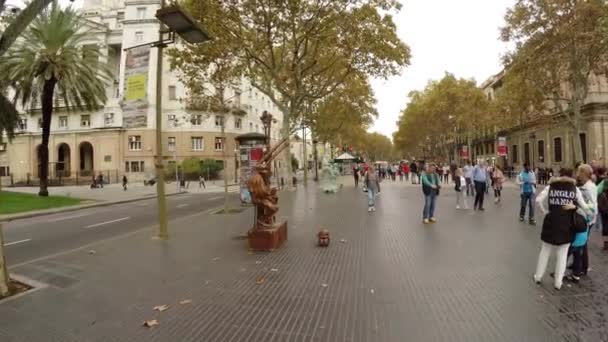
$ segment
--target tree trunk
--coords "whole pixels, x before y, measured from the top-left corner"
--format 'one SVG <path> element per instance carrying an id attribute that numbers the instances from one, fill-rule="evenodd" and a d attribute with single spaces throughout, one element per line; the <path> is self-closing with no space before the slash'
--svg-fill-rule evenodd
<path id="1" fill-rule="evenodd" d="M 4 241 L 2 227 L 2 223 L 0 223 L 0 297 L 8 296 L 9 290 L 8 286 L 9 278 L 6 262 L 4 250 Z"/>
<path id="2" fill-rule="evenodd" d="M 318 174 L 318 145 L 317 147 L 318 142 L 314 137 L 314 136 L 312 133 L 311 135 L 313 138 L 313 149 L 314 165 L 315 169 L 314 176 L 314 181 L 317 182 L 319 181 Z"/>
<path id="3" fill-rule="evenodd" d="M 303 183 L 306 187 L 308 179 L 308 160 L 307 151 L 306 132 L 306 128 L 302 126 L 302 132 L 303 138 L 302 136 L 303 148 L 303 169 L 304 173 L 303 178 Z"/>
<path id="4" fill-rule="evenodd" d="M 224 214 L 228 214 L 228 173 L 226 152 L 227 144 L 225 132 L 225 120 L 226 118 L 224 114 L 222 117 L 221 133 L 222 141 L 222 156 L 224 167 L 223 173 L 224 177 Z M 235 166 L 236 169 L 236 163 Z"/>
<path id="5" fill-rule="evenodd" d="M 39 173 L 40 185 L 39 196 L 47 197 L 48 195 L 49 149 L 48 148 L 50 132 L 50 127 L 52 119 L 53 105 L 54 89 L 57 81 L 53 76 L 50 80 L 45 81 L 41 97 L 42 111 L 42 141 L 39 152 L 40 154 L 40 168 Z"/>
<path id="6" fill-rule="evenodd" d="M 291 144 L 287 142 L 287 147 L 283 150 L 283 155 L 285 167 L 281 177 L 285 184 L 291 184 L 292 188 L 294 186 L 293 181 L 293 170 L 291 160 Z M 284 116 L 283 119 L 282 124 L 283 138 L 290 138 L 290 126 L 289 121 L 293 114 L 291 112 L 289 116 Z"/>

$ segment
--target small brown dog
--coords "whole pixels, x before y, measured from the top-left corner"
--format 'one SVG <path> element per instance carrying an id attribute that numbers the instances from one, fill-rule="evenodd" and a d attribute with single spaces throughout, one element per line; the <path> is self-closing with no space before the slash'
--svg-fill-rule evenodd
<path id="1" fill-rule="evenodd" d="M 329 245 L 330 241 L 330 235 L 328 230 L 326 229 L 321 229 L 318 233 L 318 246 L 322 247 L 326 247 Z"/>

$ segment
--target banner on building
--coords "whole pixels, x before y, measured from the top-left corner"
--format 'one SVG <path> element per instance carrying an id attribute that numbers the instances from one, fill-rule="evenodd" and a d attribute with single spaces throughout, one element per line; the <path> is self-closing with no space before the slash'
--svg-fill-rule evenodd
<path id="1" fill-rule="evenodd" d="M 497 154 L 499 156 L 507 156 L 507 142 L 506 137 L 498 137 Z"/>
<path id="2" fill-rule="evenodd" d="M 469 153 L 468 146 L 464 145 L 461 148 L 461 158 L 464 159 L 468 159 L 470 158 Z"/>
<path id="3" fill-rule="evenodd" d="M 125 82 L 124 100 L 122 108 L 123 110 L 123 127 L 128 128 L 139 128 L 147 126 L 148 98 L 148 79 L 150 56 L 150 47 L 140 47 L 128 50 L 126 52 L 125 75 Z"/>

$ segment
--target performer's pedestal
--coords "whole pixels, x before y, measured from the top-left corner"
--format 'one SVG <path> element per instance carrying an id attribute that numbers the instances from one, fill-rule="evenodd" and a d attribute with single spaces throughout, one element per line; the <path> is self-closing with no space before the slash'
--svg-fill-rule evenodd
<path id="1" fill-rule="evenodd" d="M 287 239 L 287 221 L 275 224 L 272 228 L 262 229 L 257 229 L 255 226 L 248 231 L 248 237 L 249 249 L 255 251 L 272 251 L 278 249 Z"/>

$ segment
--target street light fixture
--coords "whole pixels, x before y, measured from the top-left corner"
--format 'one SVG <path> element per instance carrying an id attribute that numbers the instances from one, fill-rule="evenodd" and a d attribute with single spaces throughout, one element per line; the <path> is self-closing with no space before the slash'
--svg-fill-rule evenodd
<path id="1" fill-rule="evenodd" d="M 208 33 L 206 33 L 200 25 L 189 15 L 176 5 L 165 7 L 161 7 L 156 13 L 156 18 L 162 23 L 167 26 L 169 32 L 176 33 L 187 42 L 193 44 L 205 42 L 211 39 Z"/>

